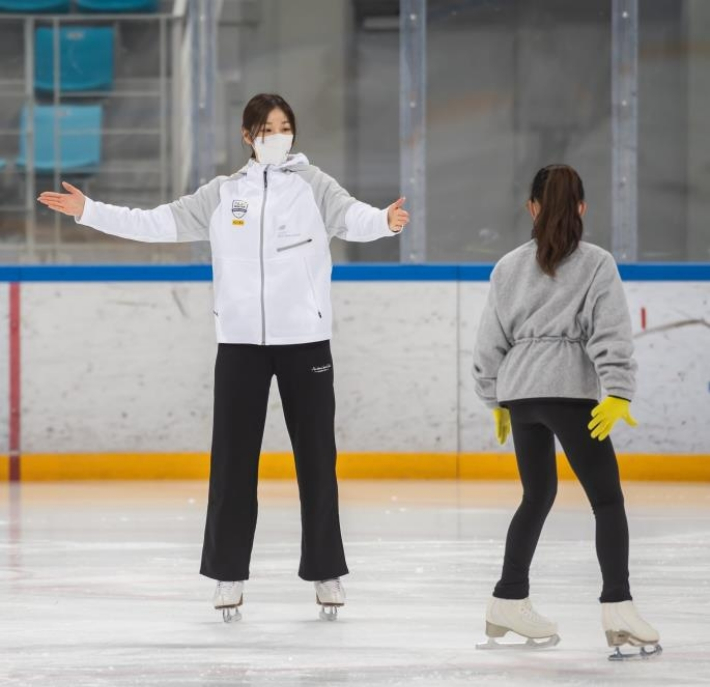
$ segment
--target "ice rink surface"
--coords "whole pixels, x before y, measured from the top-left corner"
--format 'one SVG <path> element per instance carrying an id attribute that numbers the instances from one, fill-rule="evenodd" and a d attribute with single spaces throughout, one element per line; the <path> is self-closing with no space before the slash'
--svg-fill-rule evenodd
<path id="1" fill-rule="evenodd" d="M 521 490 L 516 483 L 350 482 L 341 483 L 343 526 L 351 574 L 345 580 L 349 600 L 336 623 L 320 622 L 312 585 L 296 578 L 301 527 L 294 483 L 266 481 L 261 488 L 261 509 L 250 582 L 246 587 L 242 621 L 228 626 L 210 606 L 214 583 L 198 576 L 207 484 L 200 482 L 26 484 L 17 489 L 0 484 L 1 525 L 0 582 L 0 685 L 56 687 L 113 686 L 346 686 L 353 687 L 501 685 L 710 685 L 710 488 L 706 485 L 626 484 L 632 540 L 632 591 L 642 614 L 660 630 L 664 654 L 656 659 L 618 664 L 608 662 L 597 599 L 601 583 L 593 548 L 593 519 L 579 486 L 561 482 L 558 500 L 544 532 L 532 573 L 532 599 L 540 611 L 559 622 L 561 645 L 545 652 L 483 652 L 473 648 L 483 637 L 485 603 L 500 570 L 504 535 Z"/>

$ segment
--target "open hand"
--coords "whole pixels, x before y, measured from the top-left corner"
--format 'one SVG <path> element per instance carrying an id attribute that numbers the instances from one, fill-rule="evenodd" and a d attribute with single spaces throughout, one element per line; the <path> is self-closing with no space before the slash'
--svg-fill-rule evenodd
<path id="1" fill-rule="evenodd" d="M 406 199 L 401 197 L 388 207 L 387 214 L 389 229 L 398 234 L 409 222 L 409 213 L 402 207 Z"/>
<path id="2" fill-rule="evenodd" d="M 62 182 L 62 186 L 69 193 L 44 192 L 39 196 L 38 201 L 53 210 L 74 217 L 79 217 L 83 214 L 85 203 L 85 196 L 81 191 L 67 182 Z"/>
<path id="3" fill-rule="evenodd" d="M 592 439 L 597 439 L 602 442 L 609 436 L 614 426 L 619 420 L 623 420 L 632 427 L 636 427 L 638 423 L 631 415 L 630 410 L 630 402 L 624 399 L 610 396 L 608 396 L 592 409 L 592 419 L 588 426 Z"/>

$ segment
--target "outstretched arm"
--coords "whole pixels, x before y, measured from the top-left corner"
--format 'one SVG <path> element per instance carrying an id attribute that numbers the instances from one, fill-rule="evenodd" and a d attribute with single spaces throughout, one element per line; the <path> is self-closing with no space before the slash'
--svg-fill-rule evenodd
<path id="1" fill-rule="evenodd" d="M 219 187 L 221 179 L 216 178 L 190 195 L 149 210 L 135 209 L 96 202 L 87 197 L 77 188 L 66 182 L 61 182 L 67 193 L 45 192 L 37 200 L 52 210 L 74 217 L 78 223 L 115 236 L 145 242 L 181 242 L 209 240 L 209 224 L 211 216 L 219 203 Z"/>
<path id="2" fill-rule="evenodd" d="M 316 167 L 312 166 L 300 174 L 305 181 L 310 184 L 330 238 L 337 237 L 347 241 L 364 242 L 372 241 L 399 233 L 409 223 L 409 213 L 402 207 L 406 199 L 400 198 L 385 209 L 376 208 L 353 197 L 332 178 Z"/>

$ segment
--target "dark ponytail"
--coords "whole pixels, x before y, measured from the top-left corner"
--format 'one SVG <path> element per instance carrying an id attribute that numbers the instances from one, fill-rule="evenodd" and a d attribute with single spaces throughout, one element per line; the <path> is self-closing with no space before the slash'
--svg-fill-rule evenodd
<path id="1" fill-rule="evenodd" d="M 559 264 L 577 249 L 583 233 L 583 223 L 579 208 L 584 199 L 584 188 L 580 177 L 574 169 L 566 165 L 550 165 L 538 171 L 532 183 L 530 201 L 539 203 L 540 211 L 534 222 L 532 236 L 537 242 L 537 260 L 544 273 L 554 277 Z"/>

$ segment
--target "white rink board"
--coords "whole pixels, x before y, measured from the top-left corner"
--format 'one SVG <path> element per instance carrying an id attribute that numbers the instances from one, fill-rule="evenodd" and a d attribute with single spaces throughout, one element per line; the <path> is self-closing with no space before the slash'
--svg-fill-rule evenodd
<path id="1" fill-rule="evenodd" d="M 23 283 L 22 288 L 23 403 L 22 444 L 24 453 L 117 452 L 199 452 L 209 450 L 215 345 L 210 284 L 182 283 Z M 338 446 L 345 452 L 499 452 L 492 435 L 488 411 L 475 398 L 470 372 L 472 348 L 488 285 L 477 282 L 337 282 L 333 284 L 335 317 L 333 347 L 335 357 Z M 626 283 L 634 323 L 639 364 L 639 394 L 633 408 L 641 425 L 636 431 L 621 426 L 615 433 L 616 446 L 625 453 L 707 453 L 710 442 L 710 392 L 710 329 L 699 322 L 710 320 L 709 283 Z M 275 384 L 271 394 L 264 448 L 265 452 L 290 450 Z M 648 332 L 641 334 L 640 307 L 647 308 Z"/>
<path id="2" fill-rule="evenodd" d="M 671 284 L 667 283 L 631 283 L 626 284 L 630 309 L 634 316 L 636 353 L 639 366 L 638 389 L 634 412 L 644 427 L 638 440 L 632 432 L 624 432 L 615 439 L 617 447 L 622 451 L 635 451 L 636 445 L 641 444 L 641 451 L 651 453 L 671 452 L 674 445 L 681 451 L 689 453 L 709 453 L 710 447 L 710 283 Z M 647 310 L 647 330 L 642 334 L 639 329 L 641 307 Z"/>
<path id="3" fill-rule="evenodd" d="M 211 285 L 204 283 L 26 283 L 22 285 L 23 306 L 22 327 L 23 370 L 22 387 L 22 450 L 28 453 L 180 451 L 203 451 L 209 448 L 212 400 L 212 378 L 216 349 L 211 301 Z"/>

